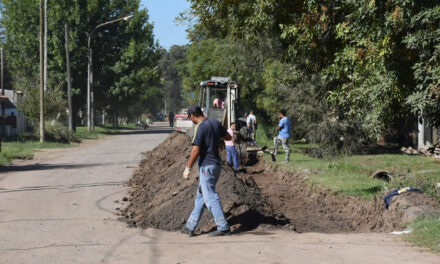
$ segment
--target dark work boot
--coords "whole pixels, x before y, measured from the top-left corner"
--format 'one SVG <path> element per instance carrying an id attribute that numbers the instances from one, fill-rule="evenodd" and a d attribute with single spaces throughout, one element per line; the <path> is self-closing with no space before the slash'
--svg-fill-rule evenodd
<path id="1" fill-rule="evenodd" d="M 190 237 L 193 237 L 194 235 L 194 231 L 189 229 L 185 226 L 183 226 L 181 231 L 185 234 L 186 234 Z"/>
<path id="2" fill-rule="evenodd" d="M 228 236 L 232 234 L 230 230 L 228 229 L 229 230 L 222 231 L 216 230 L 214 231 L 209 233 L 209 236 L 213 237 L 222 236 Z"/>
<path id="3" fill-rule="evenodd" d="M 273 162 L 276 162 L 276 155 L 272 153 L 271 156 Z"/>

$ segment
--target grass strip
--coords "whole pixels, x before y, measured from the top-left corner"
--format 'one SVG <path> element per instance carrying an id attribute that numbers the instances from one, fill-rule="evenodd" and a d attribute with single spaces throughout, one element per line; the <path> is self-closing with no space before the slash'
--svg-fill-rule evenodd
<path id="1" fill-rule="evenodd" d="M 371 199 L 378 194 L 398 188 L 407 187 L 415 187 L 424 190 L 428 195 L 438 198 L 440 203 L 440 193 L 437 187 L 437 183 L 440 183 L 440 162 L 431 157 L 419 156 L 411 156 L 403 154 L 384 154 L 368 155 L 336 156 L 326 159 L 322 159 L 309 156 L 305 153 L 305 149 L 316 148 L 316 145 L 307 144 L 301 141 L 290 143 L 291 154 L 289 163 L 280 163 L 286 157 L 280 145 L 277 157 L 277 163 L 281 167 L 293 172 L 306 174 L 309 182 L 322 186 L 323 188 L 347 195 L 359 196 Z M 370 177 L 377 170 L 385 170 L 392 174 L 394 179 L 392 182 L 388 182 Z M 257 132 L 257 142 L 262 146 L 267 146 L 273 149 L 273 142 L 265 136 L 263 129 Z M 267 160 L 271 160 L 269 155 L 266 155 Z"/>
<path id="2" fill-rule="evenodd" d="M 38 141 L 20 141 L 16 142 L 2 142 L 2 150 L 0 153 L 0 165 L 4 165 L 13 160 L 18 159 L 31 159 L 35 151 L 39 149 L 44 149 L 65 148 L 70 147 L 73 145 L 63 143 L 49 142 L 45 142 L 41 143 Z"/>
<path id="3" fill-rule="evenodd" d="M 2 150 L 0 153 L 0 166 L 4 165 L 13 160 L 20 159 L 31 159 L 34 153 L 40 149 L 68 148 L 76 146 L 76 144 L 71 144 L 55 142 L 45 142 L 41 143 L 35 136 L 30 134 L 26 134 L 18 139 L 17 141 L 6 142 L 2 142 Z M 116 134 L 121 130 L 134 129 L 139 129 L 133 124 L 127 124 L 114 129 L 110 126 L 95 126 L 95 131 L 87 131 L 87 127 L 77 127 L 76 131 L 74 134 L 75 137 L 81 140 L 97 139 L 105 137 L 109 135 Z"/>
<path id="4" fill-rule="evenodd" d="M 404 237 L 405 240 L 411 243 L 419 246 L 428 248 L 435 253 L 440 255 L 440 218 L 436 216 L 429 216 L 431 217 L 422 218 L 418 219 L 411 223 L 409 227 L 414 231 Z"/>

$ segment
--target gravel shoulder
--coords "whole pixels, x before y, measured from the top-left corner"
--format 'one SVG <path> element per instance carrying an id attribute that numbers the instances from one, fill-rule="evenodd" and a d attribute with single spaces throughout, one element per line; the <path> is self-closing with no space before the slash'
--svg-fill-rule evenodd
<path id="1" fill-rule="evenodd" d="M 129 131 L 70 149 L 63 149 L 39 154 L 37 160 L 15 163 L 0 172 L 0 263 L 250 263 L 345 263 L 391 263 L 397 261 L 401 263 L 440 263 L 440 257 L 401 241 L 398 237 L 385 234 L 345 234 L 297 233 L 284 231 L 246 232 L 229 237 L 219 238 L 211 238 L 205 235 L 189 238 L 177 232 L 168 232 L 150 228 L 145 230 L 133 228 L 128 228 L 126 224 L 117 220 L 116 208 L 125 206 L 119 201 L 128 194 L 128 188 L 124 185 L 130 178 L 142 157 L 141 153 L 154 148 L 168 136 L 170 132 L 164 127 L 156 126 L 144 132 Z"/>

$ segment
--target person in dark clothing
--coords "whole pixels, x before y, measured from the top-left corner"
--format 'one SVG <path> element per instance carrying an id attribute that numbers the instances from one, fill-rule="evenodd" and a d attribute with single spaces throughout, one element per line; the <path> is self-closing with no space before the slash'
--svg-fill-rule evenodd
<path id="1" fill-rule="evenodd" d="M 224 140 L 232 140 L 231 136 L 221 124 L 219 121 L 205 117 L 200 107 L 195 104 L 188 109 L 188 116 L 196 126 L 194 130 L 194 136 L 192 142 L 192 148 L 190 157 L 183 175 L 183 179 L 189 179 L 190 171 L 197 159 L 199 168 L 199 183 L 195 200 L 195 206 L 182 231 L 190 236 L 194 236 L 194 231 L 202 214 L 205 205 L 213 216 L 218 229 L 210 234 L 210 236 L 217 236 L 230 235 L 229 225 L 224 215 L 223 209 L 218 195 L 215 189 L 215 187 L 221 172 L 221 161 L 219 153 L 219 146 L 221 138 Z"/>
<path id="2" fill-rule="evenodd" d="M 169 114 L 168 118 L 169 122 L 169 125 L 172 129 L 174 126 L 174 120 L 175 116 L 173 112 L 171 111 Z"/>

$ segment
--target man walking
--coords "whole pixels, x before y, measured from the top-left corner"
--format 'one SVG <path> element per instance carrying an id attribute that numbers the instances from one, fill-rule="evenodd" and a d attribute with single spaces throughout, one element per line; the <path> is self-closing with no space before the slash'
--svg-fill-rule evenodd
<path id="1" fill-rule="evenodd" d="M 219 197 L 215 189 L 215 187 L 221 172 L 221 161 L 218 150 L 219 146 L 219 141 L 222 136 L 224 140 L 231 140 L 232 138 L 219 121 L 206 118 L 199 106 L 193 105 L 188 110 L 188 116 L 196 125 L 192 142 L 192 148 L 190 157 L 183 175 L 183 179 L 189 179 L 191 169 L 198 157 L 199 175 L 199 183 L 195 200 L 195 206 L 182 231 L 190 236 L 194 236 L 194 231 L 202 214 L 205 205 L 213 216 L 218 229 L 208 235 L 212 236 L 222 236 L 231 234 L 228 223 L 225 217 Z"/>
<path id="2" fill-rule="evenodd" d="M 277 127 L 277 129 L 279 132 L 278 136 L 274 137 L 274 151 L 272 155 L 272 158 L 275 162 L 275 157 L 277 154 L 278 148 L 278 144 L 281 142 L 284 150 L 286 154 L 285 159 L 283 162 L 285 163 L 289 161 L 290 153 L 290 149 L 288 143 L 290 136 L 290 120 L 287 118 L 286 113 L 286 109 L 285 111 L 284 109 L 280 111 L 279 116 L 280 121 Z"/>
<path id="3" fill-rule="evenodd" d="M 249 115 L 247 116 L 247 120 L 246 120 L 248 128 L 248 137 L 252 139 L 254 144 L 256 143 L 256 128 L 257 122 L 256 117 L 254 114 L 253 110 L 251 110 Z"/>

